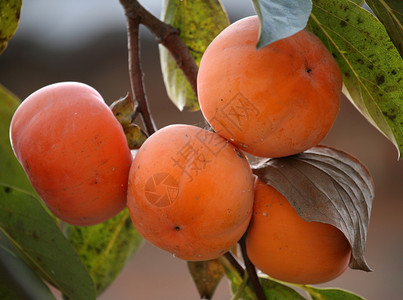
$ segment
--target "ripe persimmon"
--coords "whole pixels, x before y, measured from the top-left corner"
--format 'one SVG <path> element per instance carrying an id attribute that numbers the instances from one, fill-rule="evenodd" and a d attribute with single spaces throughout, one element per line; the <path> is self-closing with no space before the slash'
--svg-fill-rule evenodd
<path id="1" fill-rule="evenodd" d="M 302 219 L 284 196 L 271 186 L 257 180 L 255 187 L 255 200 L 252 219 L 246 235 L 246 247 L 249 258 L 256 267 L 271 277 L 284 281 L 303 284 L 313 284 L 327 282 L 341 275 L 348 268 L 351 252 L 351 247 L 347 239 L 341 231 L 332 225 L 318 222 L 308 222 Z"/>
<path id="2" fill-rule="evenodd" d="M 149 242 L 183 260 L 198 261 L 216 258 L 224 253 L 240 239 L 246 230 L 251 218 L 254 194 L 253 185 L 253 176 L 247 159 L 236 147 L 217 134 L 191 125 L 170 125 L 159 130 L 148 138 L 139 150 L 133 161 L 130 171 L 128 189 L 128 207 L 135 228 Z"/>
<path id="3" fill-rule="evenodd" d="M 318 144 L 326 135 L 332 126 L 338 113 L 342 84 L 342 75 L 335 60 L 319 38 L 307 30 L 302 30 L 291 36 L 275 42 L 259 50 L 256 49 L 260 23 L 255 15 L 240 20 L 230 25 L 219 34 L 207 48 L 202 58 L 197 79 L 199 103 L 204 116 L 216 132 L 230 140 L 242 150 L 254 155 L 264 157 L 282 157 L 298 153 Z"/>
<path id="4" fill-rule="evenodd" d="M 126 206 L 126 199 L 128 175 L 132 160 L 132 156 L 125 137 L 123 129 L 98 92 L 90 86 L 76 82 L 62 82 L 43 87 L 26 98 L 18 108 L 13 116 L 10 128 L 10 138 L 14 153 L 24 169 L 34 188 L 48 207 L 57 217 L 66 222 L 75 225 L 91 225 L 102 222 L 116 214 Z"/>

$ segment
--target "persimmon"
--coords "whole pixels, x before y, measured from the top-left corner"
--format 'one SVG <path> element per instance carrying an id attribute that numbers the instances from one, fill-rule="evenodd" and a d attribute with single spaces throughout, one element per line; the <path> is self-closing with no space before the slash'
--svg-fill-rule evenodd
<path id="1" fill-rule="evenodd" d="M 46 86 L 38 90 L 26 98 L 18 108 L 13 116 L 10 128 L 10 138 L 14 153 L 24 169 L 34 188 L 50 210 L 55 215 L 62 220 L 73 225 L 91 225 L 102 222 L 116 214 L 124 208 L 126 204 L 127 183 L 132 157 L 123 129 L 110 110 L 99 93 L 94 89 L 86 84 L 75 82 L 62 82 Z"/>
<path id="2" fill-rule="evenodd" d="M 347 239 L 341 231 L 332 225 L 319 222 L 308 222 L 302 219 L 284 196 L 271 186 L 257 180 L 255 187 L 255 200 L 252 219 L 246 235 L 246 249 L 251 262 L 261 271 L 274 278 L 284 281 L 303 284 L 313 284 L 327 282 L 341 275 L 348 266 L 351 254 L 351 247 Z"/>
<path id="3" fill-rule="evenodd" d="M 298 153 L 318 144 L 329 132 L 338 114 L 342 83 L 342 74 L 333 56 L 316 36 L 307 30 L 302 30 L 291 36 L 275 42 L 259 50 L 256 49 L 260 23 L 255 15 L 235 22 L 222 31 L 207 48 L 201 60 L 197 81 L 200 106 L 204 116 L 216 132 L 230 140 L 242 150 L 254 155 L 264 157 L 282 157 Z"/>
<path id="4" fill-rule="evenodd" d="M 233 145 L 217 134 L 191 125 L 181 125 L 177 124 L 162 128 L 148 138 L 139 150 L 134 159 L 130 170 L 128 188 L 128 208 L 135 228 L 149 242 L 183 260 L 198 261 L 216 258 L 223 254 L 239 240 L 245 232 L 250 221 L 254 199 L 253 176 L 247 158 Z"/>

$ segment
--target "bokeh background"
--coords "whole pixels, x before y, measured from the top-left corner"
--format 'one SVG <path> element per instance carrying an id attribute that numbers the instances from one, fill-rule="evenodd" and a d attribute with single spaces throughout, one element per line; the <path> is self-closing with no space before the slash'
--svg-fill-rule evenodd
<path id="1" fill-rule="evenodd" d="M 60 81 L 80 81 L 95 87 L 109 103 L 125 95 L 130 89 L 127 67 L 127 48 L 125 16 L 118 0 L 101 1 L 97 0 L 77 0 L 61 1 L 37 0 L 24 2 L 19 29 L 6 50 L 0 57 L 0 82 L 22 99 L 43 86 Z M 403 291 L 403 163 L 397 161 L 398 153 L 393 145 L 364 119 L 344 97 L 338 119 L 323 143 L 342 149 L 359 158 L 371 171 L 376 187 L 376 191 L 367 241 L 366 254 L 367 261 L 374 271 L 370 273 L 349 270 L 338 279 L 323 285 L 327 287 L 338 287 L 350 290 L 370 300 L 387 299 L 402 299 Z M 104 300 L 118 299 L 122 300 L 135 299 L 143 300 L 160 299 L 174 300 L 189 299 L 200 299 L 188 273 L 186 263 L 150 245 L 146 242 L 115 281 L 99 299 Z M 204 121 L 201 112 L 179 112 L 168 99 L 162 80 L 159 62 L 158 44 L 150 33 L 143 27 L 141 37 L 142 63 L 147 93 L 153 115 L 158 127 L 174 123 L 200 124 Z M 222 1 L 231 21 L 254 14 L 251 1 L 239 1 L 227 0 Z M 142 0 L 142 4 L 153 13 L 159 17 L 162 0 Z M 214 299 L 230 299 L 228 282 L 224 279 L 220 284 Z"/>

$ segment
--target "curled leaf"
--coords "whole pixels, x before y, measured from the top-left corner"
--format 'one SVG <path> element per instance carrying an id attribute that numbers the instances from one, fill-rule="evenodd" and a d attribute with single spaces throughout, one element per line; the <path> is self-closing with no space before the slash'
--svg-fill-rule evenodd
<path id="1" fill-rule="evenodd" d="M 138 125 L 134 124 L 130 124 L 129 126 L 123 128 L 127 139 L 129 148 L 133 150 L 134 149 L 139 149 L 143 143 L 144 143 L 147 138 L 146 134 Z"/>
<path id="2" fill-rule="evenodd" d="M 115 117 L 123 127 L 127 126 L 131 124 L 134 118 L 135 114 L 135 110 L 137 106 L 133 101 L 129 93 L 126 96 L 120 99 L 113 102 L 110 106 L 110 108 L 113 113 Z"/>
<path id="3" fill-rule="evenodd" d="M 199 293 L 201 299 L 212 299 L 212 298 L 217 286 L 225 274 L 225 270 L 223 266 L 216 258 L 212 260 L 204 261 L 191 261 L 187 262 L 188 268 L 195 283 Z"/>
<path id="4" fill-rule="evenodd" d="M 317 146 L 297 155 L 286 157 L 266 160 L 253 167 L 254 174 L 258 176 L 261 181 L 271 185 L 283 195 L 295 209 L 301 218 L 307 221 L 315 221 L 329 224 L 334 226 L 344 233 L 352 248 L 352 256 L 350 262 L 350 268 L 371 271 L 364 258 L 366 239 L 374 193 L 374 185 L 370 173 L 362 163 L 347 153 L 326 146 Z"/>

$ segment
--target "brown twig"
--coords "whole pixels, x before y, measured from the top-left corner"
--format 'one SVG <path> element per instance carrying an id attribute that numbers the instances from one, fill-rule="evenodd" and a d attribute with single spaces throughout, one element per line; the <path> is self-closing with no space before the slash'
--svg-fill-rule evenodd
<path id="1" fill-rule="evenodd" d="M 138 103 L 138 109 L 142 118 L 148 134 L 149 135 L 153 134 L 157 129 L 154 122 L 150 112 L 147 99 L 144 90 L 143 77 L 143 73 L 141 67 L 140 57 L 139 36 L 139 29 L 141 17 L 131 13 L 127 9 L 125 4 L 129 1 L 121 0 L 121 5 L 125 8 L 125 12 L 127 17 L 128 47 L 129 61 L 129 74 L 131 86 L 135 99 Z"/>
<path id="2" fill-rule="evenodd" d="M 125 10 L 127 17 L 130 18 L 139 19 L 138 23 L 145 25 L 155 36 L 158 42 L 165 46 L 174 58 L 177 64 L 181 69 L 192 87 L 193 90 L 197 96 L 197 77 L 198 67 L 194 59 L 186 45 L 184 44 L 179 35 L 179 31 L 170 25 L 163 22 L 149 12 L 136 0 L 120 0 L 121 3 Z"/>
<path id="3" fill-rule="evenodd" d="M 243 277 L 245 272 L 244 268 L 240 265 L 236 258 L 234 257 L 230 251 L 229 251 L 224 254 L 224 255 L 226 259 L 230 262 L 233 267 L 234 267 L 241 277 Z"/>
<path id="4" fill-rule="evenodd" d="M 245 237 L 243 237 L 239 242 L 241 249 L 243 259 L 245 264 L 246 270 L 249 276 L 249 279 L 251 283 L 256 294 L 258 300 L 266 300 L 266 297 L 262 287 L 259 279 L 257 275 L 255 266 L 253 265 L 248 256 L 247 253 L 245 241 Z"/>

